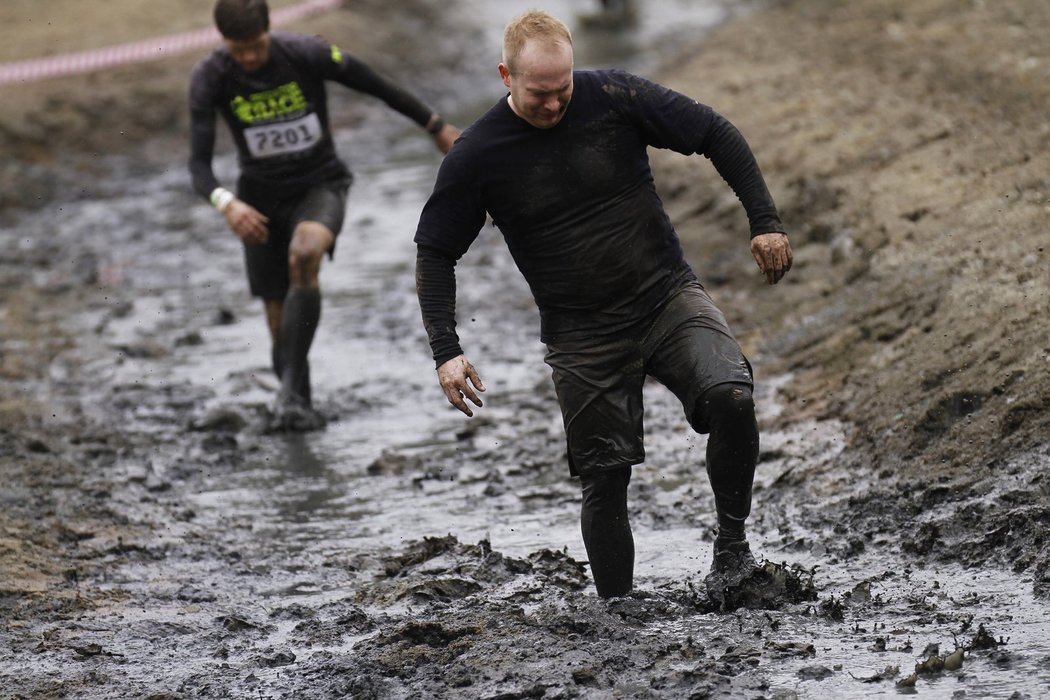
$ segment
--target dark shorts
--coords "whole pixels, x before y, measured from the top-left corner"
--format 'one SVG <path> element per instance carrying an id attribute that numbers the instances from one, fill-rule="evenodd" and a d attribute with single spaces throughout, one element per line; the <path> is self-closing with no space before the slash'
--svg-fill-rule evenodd
<path id="1" fill-rule="evenodd" d="M 693 283 L 676 294 L 648 321 L 633 332 L 613 337 L 549 344 L 545 362 L 550 366 L 562 412 L 568 447 L 570 473 L 575 476 L 644 462 L 642 391 L 647 376 L 652 376 L 677 396 L 694 431 L 708 433 L 707 417 L 697 407 L 700 397 L 713 386 L 728 383 L 753 384 L 752 369 L 721 313 L 699 283 Z"/>
<path id="2" fill-rule="evenodd" d="M 269 218 L 269 240 L 263 245 L 244 244 L 246 266 L 251 295 L 265 299 L 284 299 L 290 286 L 288 258 L 291 239 L 296 227 L 305 220 L 323 223 L 337 238 L 343 225 L 350 179 L 339 179 L 318 184 L 297 197 L 280 200 L 247 202 Z M 334 256 L 335 242 L 327 251 L 330 258 Z"/>

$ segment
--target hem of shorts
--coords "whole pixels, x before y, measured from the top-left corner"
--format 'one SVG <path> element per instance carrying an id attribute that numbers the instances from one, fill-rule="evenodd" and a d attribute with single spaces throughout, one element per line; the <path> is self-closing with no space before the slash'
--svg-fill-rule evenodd
<path id="1" fill-rule="evenodd" d="M 257 292 L 249 290 L 250 295 L 255 298 L 265 301 L 281 301 L 285 299 L 287 295 L 287 290 L 283 295 L 272 293 L 268 291 L 262 292 Z"/>
<path id="2" fill-rule="evenodd" d="M 581 470 L 570 464 L 570 476 L 576 478 L 588 474 L 594 474 L 637 465 L 644 462 L 644 456 L 640 458 L 628 460 L 618 463 L 589 469 Z"/>

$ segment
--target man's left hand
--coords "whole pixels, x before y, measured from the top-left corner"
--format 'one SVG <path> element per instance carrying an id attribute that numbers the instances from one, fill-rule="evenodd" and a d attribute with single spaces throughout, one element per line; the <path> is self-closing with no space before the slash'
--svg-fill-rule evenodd
<path id="1" fill-rule="evenodd" d="M 759 268 L 766 277 L 768 284 L 772 285 L 778 283 L 792 266 L 793 258 L 792 250 L 786 234 L 779 232 L 771 232 L 758 235 L 751 239 L 751 252 Z"/>
<path id="2" fill-rule="evenodd" d="M 433 137 L 438 148 L 443 154 L 447 154 L 452 147 L 455 141 L 460 135 L 460 130 L 452 125 L 446 124 Z"/>

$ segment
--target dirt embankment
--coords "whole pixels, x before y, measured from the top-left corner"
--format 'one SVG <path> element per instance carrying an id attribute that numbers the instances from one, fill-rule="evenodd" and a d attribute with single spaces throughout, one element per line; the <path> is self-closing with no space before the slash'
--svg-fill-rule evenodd
<path id="1" fill-rule="evenodd" d="M 1050 148 L 1050 47 L 1041 37 L 1050 24 L 1050 6 L 1041 0 L 959 3 L 952 0 L 889 0 L 830 5 L 819 0 L 788 1 L 719 30 L 660 79 L 714 106 L 740 127 L 754 147 L 793 234 L 797 265 L 776 289 L 764 289 L 741 241 L 745 235 L 736 205 L 689 159 L 657 157 L 658 179 L 697 268 L 724 308 L 735 310 L 734 326 L 767 373 L 788 370 L 794 377 L 780 392 L 787 407 L 778 421 L 834 417 L 852 425 L 851 443 L 836 466 L 853 482 L 875 485 L 843 494 L 841 503 L 868 503 L 869 525 L 893 508 L 900 517 L 985 494 L 983 502 L 949 509 L 919 533 L 924 552 L 976 562 L 990 557 L 1037 570 L 1045 587 L 1048 563 L 1039 539 L 1050 521 L 1048 486 L 1038 454 L 1050 427 L 1050 346 L 1045 313 L 1050 301 L 1046 225 L 1050 184 L 1045 166 Z M 140 156 L 183 167 L 185 78 L 196 54 L 165 61 L 24 86 L 0 108 L 0 140 L 10 157 L 0 169 L 0 207 L 34 206 L 92 176 L 91 154 L 149 145 Z M 46 431 L 47 405 L 24 402 L 24 386 L 46 372 L 47 359 L 63 347 L 62 318 L 77 313 L 78 295 L 35 292 L 31 273 L 49 254 L 45 246 L 2 269 L 6 289 L 0 363 L 4 431 L 36 446 L 31 430 Z M 386 37 L 362 31 L 362 17 L 382 10 L 376 1 L 300 23 L 296 29 L 359 37 L 364 55 L 378 55 Z M 897 529 L 898 517 L 876 526 Z"/>
<path id="2" fill-rule="evenodd" d="M 789 3 L 766 14 L 759 23 L 742 22 L 717 35 L 674 75 L 683 89 L 706 96 L 743 128 L 759 156 L 792 230 L 798 257 L 794 275 L 771 305 L 756 300 L 753 313 L 743 320 L 757 346 L 799 375 L 788 394 L 796 398 L 790 414 L 833 416 L 854 421 L 877 450 L 941 464 L 952 474 L 1029 447 L 1050 421 L 1046 365 L 1050 347 L 1044 317 L 1048 298 L 1045 214 L 1050 209 L 1049 182 L 1045 168 L 1050 132 L 1045 115 L 1050 99 L 1050 49 L 1037 38 L 1050 23 L 1050 8 L 1039 2 L 975 3 L 961 12 L 958 3 L 930 0 L 925 2 L 858 4 L 835 8 L 814 2 Z M 695 229 L 687 219 L 683 233 L 688 239 Z M 791 27 L 769 36 L 768 26 Z"/>
<path id="3" fill-rule="evenodd" d="M 1040 38 L 1050 24 L 1050 6 L 1035 0 L 993 3 L 934 0 L 833 4 L 806 0 L 786 3 L 719 31 L 665 77 L 677 87 L 715 106 L 739 126 L 754 147 L 791 231 L 796 266 L 779 288 L 762 291 L 757 276 L 745 280 L 725 270 L 748 270 L 746 251 L 737 242 L 745 233 L 731 201 L 697 194 L 710 191 L 680 159 L 666 161 L 674 218 L 716 295 L 741 312 L 735 326 L 768 370 L 787 369 L 794 377 L 780 392 L 787 405 L 780 419 L 835 418 L 852 424 L 851 442 L 836 468 L 849 475 L 847 483 L 876 485 L 851 489 L 850 503 L 883 504 L 865 509 L 875 521 L 892 509 L 927 515 L 939 504 L 956 503 L 917 532 L 906 525 L 900 542 L 907 549 L 917 537 L 930 554 L 973 561 L 990 557 L 1021 570 L 1034 565 L 1047 590 L 1047 556 L 1040 553 L 1050 516 L 1044 449 L 1050 429 L 1050 339 L 1045 313 L 1050 306 L 1050 242 L 1045 221 L 1050 208 L 1050 121 L 1050 46 Z M 713 253 L 710 232 L 724 231 Z M 900 526 L 895 517 L 880 525 L 883 530 Z"/>

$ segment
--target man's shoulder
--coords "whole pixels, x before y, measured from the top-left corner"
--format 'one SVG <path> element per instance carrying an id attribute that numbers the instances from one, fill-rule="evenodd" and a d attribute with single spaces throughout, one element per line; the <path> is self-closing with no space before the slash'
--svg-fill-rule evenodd
<path id="1" fill-rule="evenodd" d="M 194 75 L 219 72 L 223 69 L 225 62 L 224 58 L 228 56 L 228 54 L 223 47 L 217 47 L 199 59 L 194 65 L 191 74 Z"/>
<path id="2" fill-rule="evenodd" d="M 292 55 L 310 55 L 317 52 L 328 53 L 331 49 L 331 44 L 320 35 L 280 31 L 272 31 L 270 34 L 271 48 Z"/>
<path id="3" fill-rule="evenodd" d="M 320 35 L 286 31 L 280 30 L 274 30 L 270 32 L 270 40 L 272 45 L 282 46 L 294 46 L 306 44 L 313 44 L 319 41 L 325 41 Z"/>
<path id="4" fill-rule="evenodd" d="M 628 88 L 644 85 L 658 85 L 651 79 L 621 68 L 602 68 L 580 71 L 590 82 L 598 86 L 613 85 Z"/>
<path id="5" fill-rule="evenodd" d="M 612 67 L 599 67 L 601 68 L 573 69 L 574 78 L 588 77 L 599 80 L 604 76 L 611 74 L 627 74 L 624 70 Z"/>
<path id="6" fill-rule="evenodd" d="M 592 69 L 577 69 L 573 71 L 574 77 L 574 82 L 580 82 L 588 84 L 600 85 L 607 82 L 628 83 L 632 81 L 641 79 L 640 77 L 623 69 L 615 68 L 594 68 Z"/>
<path id="7" fill-rule="evenodd" d="M 650 79 L 622 69 L 611 68 L 587 71 L 583 71 L 582 80 L 576 81 L 595 96 L 599 95 L 617 104 L 626 105 L 635 105 L 664 100 L 673 92 L 665 86 Z"/>
<path id="8" fill-rule="evenodd" d="M 231 62 L 227 53 L 221 48 L 217 48 L 200 59 L 193 67 L 190 74 L 190 82 L 191 90 L 209 89 L 209 86 L 215 86 L 221 81 L 222 77 L 229 69 Z"/>
<path id="9" fill-rule="evenodd" d="M 462 130 L 453 147 L 442 161 L 441 170 L 447 175 L 464 175 L 475 181 L 479 168 L 484 169 L 495 160 L 500 158 L 505 142 L 505 136 L 508 128 L 513 128 L 513 124 L 507 120 L 506 113 L 513 115 L 504 98 Z"/>
<path id="10" fill-rule="evenodd" d="M 503 128 L 508 122 L 508 118 L 514 115 L 507 103 L 507 98 L 503 97 L 462 131 L 462 136 L 467 136 L 470 143 L 483 146 L 488 137 L 495 131 Z"/>
<path id="11" fill-rule="evenodd" d="M 574 71 L 574 92 L 597 96 L 602 95 L 616 99 L 630 97 L 639 85 L 648 81 L 634 74 L 618 68 L 600 68 Z"/>

